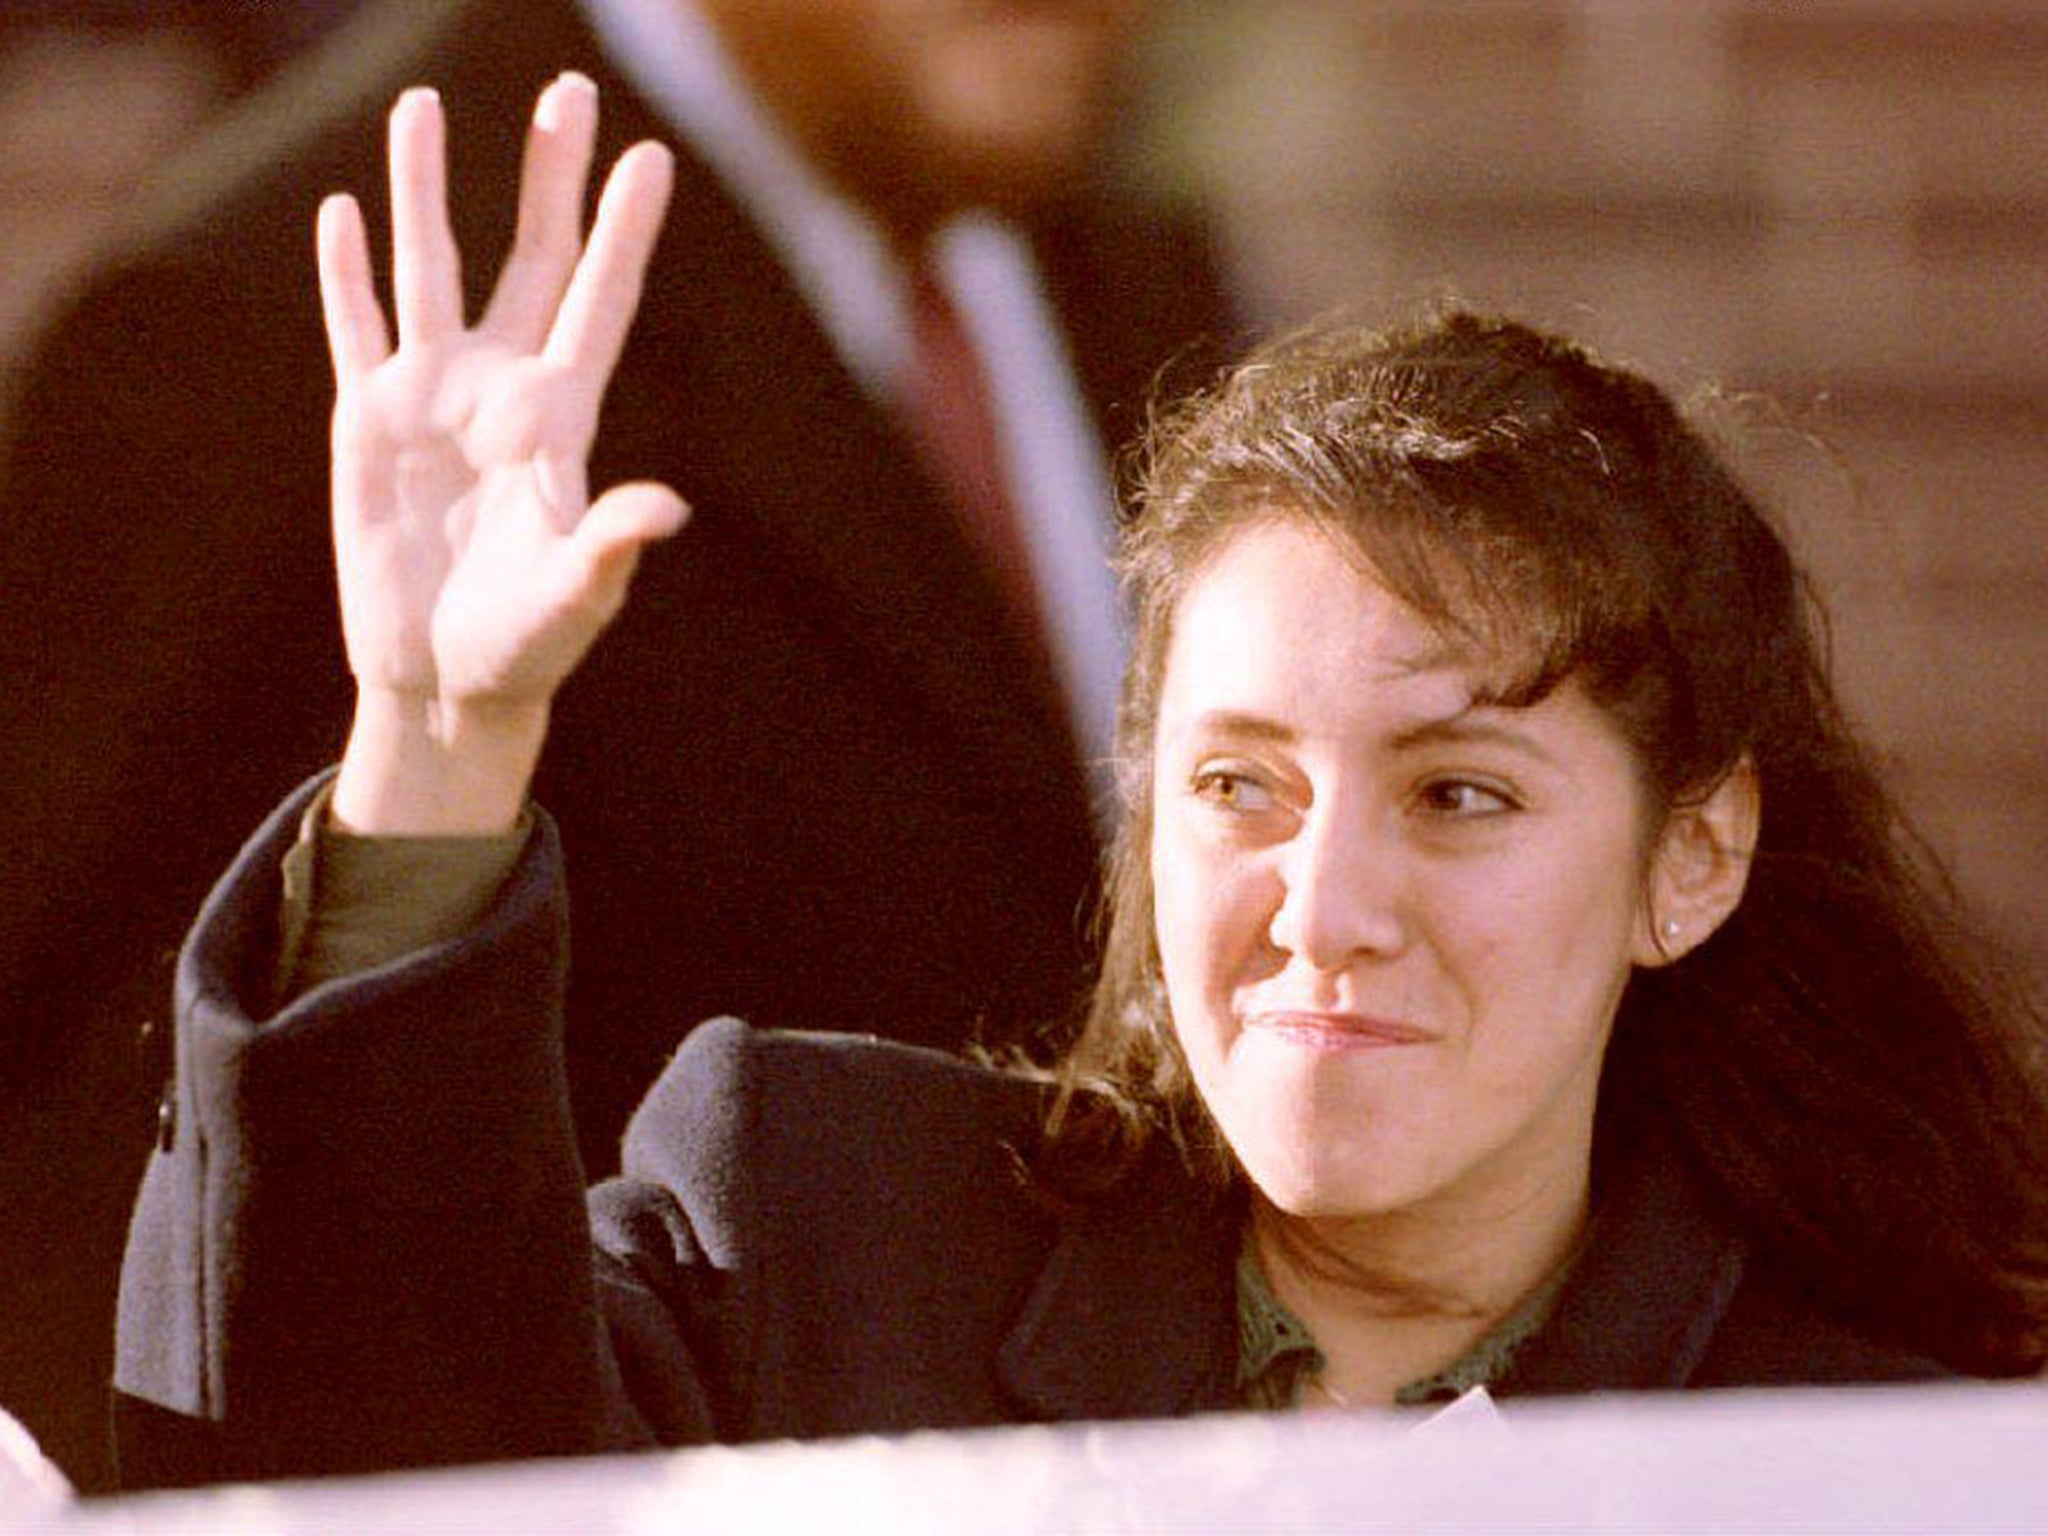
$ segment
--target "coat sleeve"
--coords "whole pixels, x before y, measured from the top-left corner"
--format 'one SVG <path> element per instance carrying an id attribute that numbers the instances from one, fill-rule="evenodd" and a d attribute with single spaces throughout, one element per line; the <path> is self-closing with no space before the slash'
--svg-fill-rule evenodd
<path id="1" fill-rule="evenodd" d="M 206 905 L 179 961 L 177 1067 L 166 1134 L 149 1167 L 132 1224 L 121 1288 L 116 1367 L 118 1451 L 128 1486 L 334 1473 L 603 1450 L 707 1438 L 715 1431 L 689 1314 L 715 1279 L 687 1220 L 609 1226 L 615 1252 L 594 1254 L 559 1049 L 566 918 L 557 836 L 544 819 L 497 903 L 474 931 L 376 970 L 314 989 L 266 1021 L 253 1013 L 275 942 L 279 863 L 311 790 L 295 795 L 251 841 Z M 675 1208 L 645 1191 L 641 1207 Z M 652 1394 L 636 1404 L 628 1380 Z"/>

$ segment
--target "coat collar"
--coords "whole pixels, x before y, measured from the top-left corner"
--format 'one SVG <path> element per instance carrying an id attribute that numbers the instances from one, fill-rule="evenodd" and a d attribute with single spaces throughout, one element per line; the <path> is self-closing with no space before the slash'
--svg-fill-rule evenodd
<path id="1" fill-rule="evenodd" d="M 1115 1193 L 1068 1216 L 999 1359 L 1005 1383 L 1025 1404 L 1048 1418 L 1065 1420 L 1171 1416 L 1233 1408 L 1238 1340 L 1234 1275 L 1242 1202 L 1207 1195 L 1170 1150 L 1160 1147 Z M 1535 1395 L 1606 1390 L 1670 1390 L 1687 1386 L 1699 1368 L 1746 1272 L 1744 1244 L 1720 1221 L 1667 1139 L 1630 1147 L 1601 1199 L 1590 1241 L 1546 1326 L 1523 1346 L 1495 1395 Z"/>
<path id="2" fill-rule="evenodd" d="M 1743 1242 L 1718 1216 L 1667 1136 L 1654 1133 L 1638 1144 L 1616 1149 L 1620 1166 L 1599 1200 L 1589 1241 L 1548 1325 L 1527 1343 L 1497 1390 L 1502 1395 L 1618 1390 L 1674 1390 L 1690 1385 L 1745 1276 L 1747 1256 Z"/>

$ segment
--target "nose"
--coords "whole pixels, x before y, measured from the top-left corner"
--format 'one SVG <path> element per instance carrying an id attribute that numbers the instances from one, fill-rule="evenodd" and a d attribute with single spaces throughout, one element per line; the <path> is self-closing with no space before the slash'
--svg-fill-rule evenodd
<path id="1" fill-rule="evenodd" d="M 1398 953 L 1406 938 L 1401 850 L 1370 810 L 1331 803 L 1312 809 L 1282 857 L 1282 895 L 1269 926 L 1270 944 L 1317 971 L 1336 972 L 1360 958 Z"/>

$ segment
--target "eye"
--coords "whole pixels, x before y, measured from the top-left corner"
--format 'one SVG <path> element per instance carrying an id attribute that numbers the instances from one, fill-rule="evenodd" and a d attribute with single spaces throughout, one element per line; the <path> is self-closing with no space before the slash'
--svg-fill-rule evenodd
<path id="1" fill-rule="evenodd" d="M 1448 819 L 1474 819 L 1501 815 L 1520 809 L 1520 802 L 1511 792 L 1499 786 L 1470 778 L 1444 777 L 1428 781 L 1422 786 L 1418 798 L 1423 810 L 1430 815 Z"/>
<path id="2" fill-rule="evenodd" d="M 1227 811 L 1247 814 L 1270 809 L 1276 802 L 1273 792 L 1254 776 L 1238 767 L 1205 767 L 1194 774 L 1190 782 L 1191 791 L 1197 799 Z"/>

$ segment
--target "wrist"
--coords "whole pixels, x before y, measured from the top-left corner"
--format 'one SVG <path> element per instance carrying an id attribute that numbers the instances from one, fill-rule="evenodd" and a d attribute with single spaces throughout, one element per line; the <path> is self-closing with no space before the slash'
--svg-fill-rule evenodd
<path id="1" fill-rule="evenodd" d="M 345 831 L 368 836 L 495 836 L 511 831 L 518 823 L 546 734 L 549 712 L 546 702 L 478 705 L 429 695 L 366 687 L 359 689 L 356 712 L 329 811 L 335 823 Z"/>

